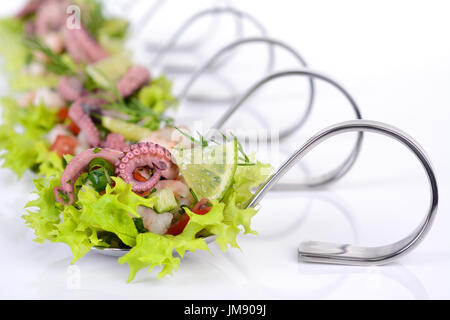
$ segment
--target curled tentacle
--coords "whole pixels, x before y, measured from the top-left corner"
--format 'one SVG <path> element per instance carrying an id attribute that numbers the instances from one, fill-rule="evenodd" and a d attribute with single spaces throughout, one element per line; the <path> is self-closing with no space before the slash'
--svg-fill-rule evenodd
<path id="1" fill-rule="evenodd" d="M 110 149 L 103 149 L 99 150 L 93 149 L 89 149 L 84 151 L 72 159 L 66 168 L 61 178 L 61 187 L 54 187 L 54 193 L 57 201 L 61 202 L 63 204 L 69 205 L 73 203 L 74 199 L 74 185 L 75 183 L 82 173 L 87 171 L 89 163 L 95 158 L 102 158 L 108 161 L 112 164 L 117 163 L 123 154 L 121 151 Z M 61 197 L 61 193 L 67 196 L 68 201 L 66 201 Z"/>
<path id="2" fill-rule="evenodd" d="M 23 18 L 32 14 L 38 11 L 38 9 L 48 0 L 29 0 L 25 5 L 16 15 L 17 18 Z"/>
<path id="3" fill-rule="evenodd" d="M 118 82 L 117 87 L 119 94 L 124 98 L 128 97 L 138 90 L 143 86 L 149 83 L 150 79 L 150 75 L 149 71 L 145 68 L 140 66 L 132 66 L 128 71 L 124 77 Z"/>
<path id="4" fill-rule="evenodd" d="M 127 183 L 132 183 L 133 185 L 132 189 L 134 192 L 143 193 L 152 189 L 162 177 L 169 180 L 172 180 L 178 178 L 179 171 L 177 166 L 172 159 L 172 156 L 169 151 L 160 145 L 149 142 L 145 143 L 140 143 L 133 145 L 125 150 L 123 155 L 116 164 L 116 174 Z M 138 181 L 134 178 L 133 173 L 136 168 L 147 167 L 155 170 L 152 176 L 149 180 L 143 182 Z"/>
<path id="5" fill-rule="evenodd" d="M 67 77 L 65 76 L 60 78 L 58 86 L 58 91 L 63 98 L 68 101 L 74 101 L 81 97 L 83 94 L 83 86 L 82 82 L 78 79 L 74 77 Z"/>
<path id="6" fill-rule="evenodd" d="M 101 142 L 100 137 L 98 130 L 89 115 L 88 112 L 94 108 L 99 108 L 103 101 L 100 99 L 85 97 L 87 98 L 80 98 L 73 103 L 69 110 L 69 117 L 72 119 L 85 135 L 89 142 L 92 147 L 99 147 Z"/>
<path id="7" fill-rule="evenodd" d="M 83 62 L 88 63 L 94 63 L 108 57 L 108 54 L 105 49 L 101 47 L 99 43 L 94 39 L 92 37 L 85 28 L 83 25 L 79 28 L 68 29 L 66 26 L 65 31 L 65 42 L 66 48 L 69 53 L 74 60 L 74 61 L 79 63 Z"/>
<path id="8" fill-rule="evenodd" d="M 104 142 L 103 143 L 103 147 L 116 150 L 124 151 L 128 146 L 125 141 L 125 139 L 121 134 L 115 133 L 112 133 L 108 134 Z"/>
<path id="9" fill-rule="evenodd" d="M 89 111 L 92 107 L 99 108 L 106 102 L 103 100 L 90 97 L 83 97 L 83 91 L 82 84 L 75 78 L 62 78 L 59 84 L 58 90 L 63 97 L 67 100 L 75 100 L 70 109 L 69 114 L 70 118 L 77 124 L 84 133 L 92 146 L 97 147 L 101 143 L 98 131 L 89 115 Z M 132 94 L 142 86 L 149 82 L 150 76 L 148 70 L 142 67 L 132 67 L 124 77 L 119 82 L 117 87 L 120 95 L 124 98 Z M 118 140 L 117 136 L 112 136 L 115 147 Z M 119 141 L 119 147 L 124 147 L 124 141 Z"/>

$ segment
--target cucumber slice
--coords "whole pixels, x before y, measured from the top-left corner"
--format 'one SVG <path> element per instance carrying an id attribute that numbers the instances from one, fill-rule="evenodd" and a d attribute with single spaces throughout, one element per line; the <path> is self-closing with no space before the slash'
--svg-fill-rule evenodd
<path id="1" fill-rule="evenodd" d="M 154 210 L 158 213 L 170 212 L 171 211 L 177 208 L 178 208 L 178 204 L 173 192 L 171 188 L 166 188 L 157 191 L 151 195 L 158 198 L 158 199 L 154 207 Z"/>
<path id="2" fill-rule="evenodd" d="M 126 73 L 131 66 L 131 61 L 127 56 L 123 54 L 119 54 L 102 60 L 96 63 L 88 65 L 86 68 L 86 73 L 101 87 L 105 89 L 110 89 L 112 85 L 116 84 Z"/>
<path id="3" fill-rule="evenodd" d="M 145 138 L 149 137 L 154 133 L 150 130 L 135 124 L 130 123 L 117 119 L 109 117 L 104 116 L 102 119 L 102 125 L 107 129 L 112 132 L 122 134 L 126 140 L 139 141 Z"/>

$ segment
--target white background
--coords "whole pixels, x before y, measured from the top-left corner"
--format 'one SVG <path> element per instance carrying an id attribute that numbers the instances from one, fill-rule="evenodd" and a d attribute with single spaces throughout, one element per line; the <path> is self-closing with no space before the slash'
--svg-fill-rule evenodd
<path id="1" fill-rule="evenodd" d="M 247 11 L 264 23 L 271 36 L 287 42 L 300 51 L 311 67 L 337 79 L 356 99 L 365 118 L 389 123 L 400 128 L 415 138 L 427 152 L 434 165 L 440 189 L 439 211 L 431 232 L 414 251 L 389 265 L 377 267 L 354 267 L 298 263 L 296 247 L 302 240 L 320 240 L 370 245 L 388 244 L 408 235 L 423 218 L 429 202 L 428 186 L 423 170 L 409 152 L 386 137 L 367 135 L 360 158 L 351 172 L 341 181 L 322 191 L 272 192 L 262 203 L 262 209 L 254 219 L 254 226 L 260 236 L 243 236 L 238 239 L 243 251 L 233 249 L 224 254 L 215 245 L 211 245 L 211 254 L 204 252 L 186 255 L 175 275 L 158 281 L 155 273 L 140 272 L 133 283 L 126 284 L 128 269 L 111 258 L 90 253 L 70 268 L 71 254 L 67 246 L 56 244 L 36 244 L 20 216 L 32 190 L 30 173 L 19 182 L 7 169 L 0 170 L 0 241 L 4 252 L 0 269 L 0 298 L 56 298 L 245 299 L 401 299 L 450 299 L 450 253 L 449 228 L 450 154 L 449 149 L 450 89 L 449 1 L 372 1 L 340 0 L 293 1 L 241 0 L 238 7 Z M 304 104 L 306 89 L 304 80 L 286 79 L 267 87 L 230 125 L 252 127 L 258 123 L 252 116 L 257 110 L 274 129 L 287 124 Z M 313 134 L 328 125 L 353 118 L 345 100 L 331 86 L 318 82 L 316 105 L 308 124 L 293 137 L 281 144 L 279 153 L 270 157 L 275 165 Z M 130 47 L 140 63 L 149 63 L 152 55 L 143 50 L 146 44 L 164 42 L 187 17 L 211 1 L 192 2 L 169 0 L 144 31 L 137 33 Z M 264 47 L 256 46 L 239 54 L 223 72 L 241 92 L 261 76 L 266 57 Z M 330 141 L 306 158 L 304 163 L 312 173 L 329 170 L 344 157 L 355 136 L 348 135 Z M 181 102 L 178 121 L 203 118 L 206 125 L 225 110 L 220 106 L 202 106 Z M 211 43 L 200 50 L 206 56 L 225 43 L 219 41 L 227 38 L 213 34 Z M 278 53 L 277 68 L 298 67 L 286 54 Z M 19 6 L 18 2 L 2 2 L 1 16 L 12 14 Z M 196 86 L 196 92 L 212 91 L 215 87 L 206 80 Z M 181 88 L 187 77 L 174 76 L 176 91 Z M 217 34 L 231 30 L 229 22 L 224 19 Z M 173 61 L 196 60 L 191 57 L 171 56 Z M 130 13 L 138 20 L 139 8 Z M 3 79 L 2 93 L 7 92 Z M 249 28 L 248 35 L 257 34 Z M 296 179 L 294 172 L 288 179 Z"/>

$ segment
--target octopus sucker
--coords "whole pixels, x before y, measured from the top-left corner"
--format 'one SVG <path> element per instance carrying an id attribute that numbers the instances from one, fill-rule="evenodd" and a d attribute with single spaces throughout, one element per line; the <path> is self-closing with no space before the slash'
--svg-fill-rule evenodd
<path id="1" fill-rule="evenodd" d="M 74 200 L 74 185 L 80 175 L 88 170 L 89 163 L 96 158 L 102 158 L 108 161 L 112 164 L 119 162 L 119 159 L 123 156 L 123 152 L 111 149 L 99 149 L 89 149 L 82 152 L 71 160 L 67 166 L 61 178 L 61 187 L 54 187 L 54 193 L 56 200 L 66 205 L 72 204 Z M 62 198 L 62 194 L 67 196 L 67 202 Z"/>
<path id="2" fill-rule="evenodd" d="M 149 142 L 132 145 L 129 149 L 120 159 L 119 166 L 116 165 L 116 174 L 126 182 L 126 183 L 133 184 L 132 191 L 139 193 L 143 193 L 152 189 L 159 181 L 162 177 L 169 180 L 175 179 L 179 174 L 179 170 L 176 164 L 172 161 L 171 156 L 167 156 L 166 149 L 159 145 Z M 147 167 L 153 170 L 153 175 L 146 181 L 138 181 L 134 178 L 133 174 L 136 168 Z"/>

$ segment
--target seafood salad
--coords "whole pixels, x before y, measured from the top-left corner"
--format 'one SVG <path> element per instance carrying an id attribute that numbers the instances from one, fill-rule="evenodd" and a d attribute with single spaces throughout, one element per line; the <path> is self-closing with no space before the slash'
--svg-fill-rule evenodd
<path id="1" fill-rule="evenodd" d="M 27 204 L 27 213 L 22 217 L 35 234 L 37 242 L 65 243 L 71 248 L 74 263 L 92 249 L 121 249 L 125 253 L 118 261 L 129 266 L 129 281 L 133 280 L 140 269 L 160 267 L 159 277 L 172 274 L 187 251 L 209 250 L 205 239 L 214 239 L 221 249 L 238 248 L 236 237 L 241 233 L 255 233 L 249 225 L 257 210 L 246 207 L 253 195 L 253 191 L 267 179 L 272 169 L 270 165 L 259 162 L 246 155 L 242 146 L 232 134 L 222 134 L 210 139 L 192 137 L 188 128 L 175 127 L 173 119 L 165 117 L 165 110 L 177 103 L 171 92 L 171 83 L 163 76 L 154 79 L 146 68 L 134 64 L 123 46 L 128 23 L 120 19 L 106 18 L 98 0 L 31 0 L 14 18 L 0 19 L 0 35 L 3 41 L 0 51 L 9 80 L 11 95 L 1 100 L 3 118 L 0 127 L 0 148 L 4 166 L 10 168 L 20 177 L 29 169 L 37 173 L 35 199 Z M 73 3 L 82 10 L 79 28 L 69 28 L 67 7 Z"/>
<path id="2" fill-rule="evenodd" d="M 3 59 L 3 68 L 8 76 L 11 94 L 1 99 L 3 120 L 0 129 L 0 149 L 4 151 L 0 156 L 3 160 L 3 166 L 10 168 L 20 177 L 29 169 L 43 176 L 58 174 L 65 166 L 63 155 L 77 155 L 87 149 L 98 147 L 120 150 L 131 144 L 151 136 L 154 131 L 169 124 L 172 120 L 163 116 L 165 109 L 177 103 L 171 93 L 171 83 L 163 76 L 152 78 L 149 71 L 144 67 L 134 64 L 123 44 L 126 38 L 128 23 L 121 19 L 105 17 L 99 0 L 30 0 L 15 17 L 0 19 L 0 36 L 3 40 L 0 55 Z M 71 17 L 68 9 L 72 4 L 81 10 L 79 26 L 72 26 L 69 22 Z"/>
<path id="3" fill-rule="evenodd" d="M 127 263 L 130 270 L 129 281 L 133 280 L 139 270 L 147 266 L 151 270 L 156 266 L 162 266 L 159 277 L 170 274 L 179 267 L 180 259 L 188 251 L 209 250 L 204 238 L 213 237 L 224 252 L 228 247 L 238 248 L 236 237 L 240 232 L 255 233 L 250 226 L 251 220 L 257 211 L 246 206 L 252 196 L 252 190 L 265 181 L 271 172 L 271 165 L 250 161 L 250 157 L 242 154 L 242 148 L 236 138 L 228 138 L 223 143 L 209 142 L 202 138 L 200 145 L 193 143 L 194 139 L 189 139 L 169 149 L 151 141 L 137 143 L 120 150 L 111 148 L 90 148 L 72 158 L 67 157 L 68 163 L 62 175 L 35 180 L 38 198 L 28 204 L 28 214 L 23 217 L 35 232 L 37 242 L 49 241 L 66 243 L 72 249 L 74 263 L 93 248 L 120 248 L 130 250 L 118 260 L 120 264 Z"/>

